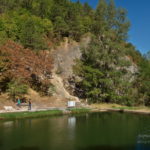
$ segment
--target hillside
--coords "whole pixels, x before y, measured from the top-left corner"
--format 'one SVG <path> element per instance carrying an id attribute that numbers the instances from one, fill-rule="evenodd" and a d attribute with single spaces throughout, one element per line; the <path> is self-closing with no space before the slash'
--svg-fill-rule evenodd
<path id="1" fill-rule="evenodd" d="M 0 85 L 0 107 L 10 104 L 15 106 L 15 102 L 18 97 L 27 99 L 31 98 L 36 106 L 48 107 L 53 106 L 61 107 L 65 106 L 68 100 L 85 101 L 89 103 L 98 103 L 103 102 L 110 103 L 114 103 L 131 106 L 142 105 L 150 105 L 150 63 L 148 54 L 143 57 L 133 44 L 127 42 L 130 23 L 127 17 L 127 13 L 125 9 L 116 7 L 113 0 L 108 1 L 104 0 L 100 0 L 96 9 L 92 9 L 87 3 L 81 4 L 79 1 L 75 3 L 68 0 L 11 0 L 1 0 L 0 3 Z"/>

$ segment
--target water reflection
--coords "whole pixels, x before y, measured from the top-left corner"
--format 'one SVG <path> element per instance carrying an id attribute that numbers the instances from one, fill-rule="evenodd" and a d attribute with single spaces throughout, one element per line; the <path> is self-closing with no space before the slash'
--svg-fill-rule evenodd
<path id="1" fill-rule="evenodd" d="M 143 133 L 140 133 L 137 137 L 137 141 L 136 150 L 149 150 L 150 148 L 150 128 L 149 127 L 145 128 L 142 132 Z"/>
<path id="2" fill-rule="evenodd" d="M 8 122 L 4 122 L 3 125 L 5 128 L 9 128 L 13 126 L 14 122 L 12 121 L 6 121 Z"/>
<path id="3" fill-rule="evenodd" d="M 13 149 L 11 150 L 41 150 L 37 147 L 27 147 L 21 146 L 21 147 Z"/>
<path id="4" fill-rule="evenodd" d="M 76 117 L 69 117 L 68 120 L 68 130 L 69 128 L 68 132 L 68 136 L 70 140 L 73 140 L 75 137 L 75 131 L 76 121 Z"/>
<path id="5" fill-rule="evenodd" d="M 150 150 L 150 127 L 146 126 L 150 123 L 150 117 L 148 116 L 137 115 L 118 113 L 88 113 L 90 114 L 85 114 L 70 116 L 71 115 L 33 119 L 26 119 L 11 121 L 0 121 L 0 150 Z"/>
<path id="6" fill-rule="evenodd" d="M 3 141 L 1 137 L 0 140 L 0 150 L 3 145 Z"/>
<path id="7" fill-rule="evenodd" d="M 32 119 L 28 119 L 28 125 L 31 129 L 32 127 Z"/>
<path id="8" fill-rule="evenodd" d="M 78 150 L 133 150 L 133 147 L 127 146 L 121 147 L 117 146 L 113 146 L 103 145 L 104 146 L 100 145 L 96 145 L 98 146 L 91 146 L 83 148 L 79 148 Z"/>
<path id="9" fill-rule="evenodd" d="M 74 129 L 76 124 L 76 117 L 69 117 L 68 120 L 68 125 L 69 129 Z"/>

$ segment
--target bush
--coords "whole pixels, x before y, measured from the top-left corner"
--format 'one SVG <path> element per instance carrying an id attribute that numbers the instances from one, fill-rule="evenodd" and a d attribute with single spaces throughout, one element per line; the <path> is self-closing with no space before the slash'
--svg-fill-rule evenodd
<path id="1" fill-rule="evenodd" d="M 47 94 L 48 96 L 52 96 L 56 91 L 55 86 L 52 84 L 50 84 L 48 89 Z"/>
<path id="2" fill-rule="evenodd" d="M 8 83 L 8 88 L 7 92 L 9 93 L 10 97 L 12 97 L 14 99 L 17 97 L 15 96 L 20 96 L 27 93 L 28 87 L 28 86 L 24 84 L 19 81 L 16 81 L 14 80 Z"/>

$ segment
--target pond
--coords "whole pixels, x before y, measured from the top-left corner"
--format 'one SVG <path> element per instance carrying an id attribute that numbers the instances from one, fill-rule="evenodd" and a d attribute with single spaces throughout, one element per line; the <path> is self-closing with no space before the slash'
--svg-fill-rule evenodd
<path id="1" fill-rule="evenodd" d="M 150 115 L 140 115 L 124 113 L 108 112 L 106 113 L 89 113 L 77 115 L 69 115 L 32 119 L 25 119 L 9 121 L 0 121 L 0 150 L 150 150 Z"/>

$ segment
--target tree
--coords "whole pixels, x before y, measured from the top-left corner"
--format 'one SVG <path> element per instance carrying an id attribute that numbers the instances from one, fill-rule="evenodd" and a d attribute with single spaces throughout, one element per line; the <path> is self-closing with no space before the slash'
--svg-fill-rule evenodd
<path id="1" fill-rule="evenodd" d="M 54 29 L 55 34 L 58 36 L 63 36 L 61 37 L 65 36 L 68 36 L 69 28 L 67 24 L 63 18 L 59 16 L 55 18 Z"/>
<path id="2" fill-rule="evenodd" d="M 126 16 L 127 12 L 126 10 L 122 8 L 118 8 L 117 10 L 116 23 L 116 28 L 117 36 L 118 38 L 116 39 L 121 40 L 126 40 L 128 37 L 128 32 L 130 25 L 130 23 Z"/>
<path id="3" fill-rule="evenodd" d="M 18 42 L 22 43 L 25 47 L 26 48 L 37 49 L 37 50 L 41 49 L 45 49 L 47 48 L 47 44 L 45 39 L 51 35 L 52 35 L 53 30 L 53 26 L 51 21 L 47 19 L 46 18 L 42 19 L 36 16 L 31 15 L 30 13 L 25 10 L 18 10 L 20 11 L 16 11 L 10 12 L 5 14 L 0 17 L 1 21 L 0 22 L 0 39 L 11 39 Z"/>
<path id="4" fill-rule="evenodd" d="M 21 43 L 26 47 L 24 48 L 38 49 L 36 50 L 40 49 L 44 49 L 46 48 L 46 44 L 44 40 L 44 36 L 43 32 L 41 32 L 37 25 L 32 18 L 27 18 L 27 19 L 22 26 L 21 30 L 20 39 Z"/>
<path id="5" fill-rule="evenodd" d="M 80 95 L 82 99 L 83 98 L 87 98 L 90 102 L 112 102 L 122 104 L 131 105 L 135 104 L 135 102 L 133 98 L 134 93 L 129 90 L 133 85 L 132 81 L 131 83 L 126 81 L 129 80 L 126 76 L 127 72 L 126 68 L 131 64 L 125 59 L 124 58 L 125 56 L 121 51 L 123 47 L 119 47 L 121 43 L 112 42 L 112 41 L 107 42 L 108 38 L 109 37 L 103 37 L 103 39 L 97 39 L 96 37 L 91 40 L 91 41 L 88 47 L 82 49 L 82 56 L 74 70 L 75 74 L 79 76 L 81 80 L 76 82 L 76 91 L 75 93 Z M 79 94 L 82 93 L 82 95 Z M 117 52 L 117 57 L 116 55 Z"/>
<path id="6" fill-rule="evenodd" d="M 14 81 L 17 79 L 22 79 L 19 81 L 31 87 L 32 87 L 36 89 L 40 89 L 42 91 L 42 89 L 48 85 L 50 84 L 51 71 L 52 67 L 52 59 L 50 53 L 47 52 L 49 51 L 39 51 L 37 54 L 35 51 L 28 49 L 24 49 L 22 46 L 11 41 L 9 41 L 4 44 L 6 45 L 1 46 L 0 49 L 2 61 L 3 64 L 0 64 L 1 67 L 0 72 L 0 87 L 1 87 L 5 90 L 7 89 L 6 84 L 13 80 Z M 45 91 L 44 91 L 43 92 L 47 92 Z M 1 59 L 0 61 L 1 63 Z"/>
<path id="7" fill-rule="evenodd" d="M 83 11 L 85 16 L 91 16 L 89 17 L 93 16 L 93 11 L 90 5 L 86 2 L 85 2 L 83 6 Z"/>
<path id="8" fill-rule="evenodd" d="M 7 57 L 8 53 L 7 55 L 7 52 L 4 52 L 1 48 L 0 50 L 0 90 L 1 92 L 5 92 L 7 88 L 7 83 L 11 81 L 10 80 L 11 77 L 9 73 L 6 73 L 9 69 L 10 62 L 8 58 Z"/>
<path id="9" fill-rule="evenodd" d="M 150 79 L 149 81 L 150 77 L 150 61 L 144 59 L 144 60 L 140 62 L 140 71 L 138 81 L 137 80 L 138 85 L 139 93 L 143 94 L 142 95 L 143 102 L 144 104 L 149 106 L 150 104 Z"/>
<path id="10" fill-rule="evenodd" d="M 32 8 L 33 0 L 22 0 L 22 4 L 21 4 L 23 8 L 25 8 L 29 10 L 33 9 Z"/>
<path id="11" fill-rule="evenodd" d="M 34 0 L 32 4 L 32 10 L 29 12 L 37 16 L 43 18 L 41 19 L 46 18 L 48 19 L 49 18 L 51 14 L 51 10 L 53 6 L 54 1 L 52 0 Z"/>
<path id="12" fill-rule="evenodd" d="M 28 86 L 22 83 L 21 81 L 17 80 L 13 81 L 12 79 L 12 81 L 8 83 L 8 90 L 7 91 L 9 94 L 13 99 L 14 101 L 16 98 L 16 96 L 21 96 L 25 94 L 27 94 Z"/>
<path id="13" fill-rule="evenodd" d="M 150 51 L 148 51 L 145 55 L 144 53 L 144 57 L 148 60 L 150 60 Z"/>
<path id="14" fill-rule="evenodd" d="M 107 16 L 108 25 L 109 29 L 115 29 L 116 21 L 116 9 L 115 5 L 114 0 L 110 0 L 110 1 L 107 8 L 108 13 Z"/>
<path id="15" fill-rule="evenodd" d="M 107 22 L 106 18 L 107 14 L 107 4 L 105 0 L 99 0 L 99 2 L 96 9 L 95 14 L 95 20 L 94 27 L 93 29 L 95 34 L 100 35 L 98 34 L 103 34 L 103 32 L 107 30 Z"/>

